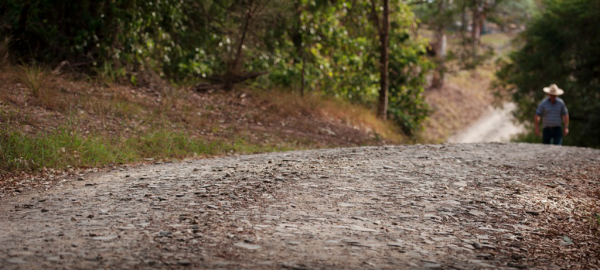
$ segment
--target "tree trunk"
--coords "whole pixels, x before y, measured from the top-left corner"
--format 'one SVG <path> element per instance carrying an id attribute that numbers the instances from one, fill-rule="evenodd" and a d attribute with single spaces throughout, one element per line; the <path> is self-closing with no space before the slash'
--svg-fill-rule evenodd
<path id="1" fill-rule="evenodd" d="M 301 96 L 304 96 L 305 88 L 305 70 L 306 58 L 304 33 L 302 33 L 302 13 L 303 9 L 301 0 L 296 0 L 296 12 L 297 26 L 294 34 L 298 36 L 295 46 L 296 45 L 297 52 L 301 58 L 302 63 L 301 72 L 301 85 L 300 92 Z"/>
<path id="2" fill-rule="evenodd" d="M 234 76 L 239 74 L 239 70 L 243 55 L 243 47 L 246 36 L 253 14 L 254 0 L 250 0 L 249 6 L 246 15 L 242 32 L 242 35 L 240 39 L 235 57 L 231 63 L 228 71 L 228 75 Z M 225 83 L 224 89 L 227 91 L 231 90 L 233 87 L 233 83 L 230 81 Z"/>
<path id="3" fill-rule="evenodd" d="M 446 41 L 445 26 L 443 22 L 438 22 L 435 31 L 435 36 L 436 40 L 435 44 L 435 56 L 436 68 L 433 75 L 431 86 L 431 88 L 439 88 L 443 86 L 444 82 L 445 65 L 446 45 Z M 438 16 L 442 16 L 444 13 L 445 5 L 445 1 L 441 0 L 438 4 Z"/>
<path id="4" fill-rule="evenodd" d="M 388 75 L 389 61 L 389 0 L 383 0 L 383 7 L 382 24 L 379 29 L 380 43 L 380 82 L 378 114 L 379 119 L 387 120 L 388 95 L 389 79 Z"/>
<path id="5" fill-rule="evenodd" d="M 302 61 L 301 78 L 301 88 L 300 90 L 301 96 L 304 96 L 305 88 L 305 59 L 306 61 L 305 52 L 303 48 L 302 55 Z"/>
<path id="6" fill-rule="evenodd" d="M 431 88 L 439 88 L 443 86 L 445 81 L 445 65 L 446 43 L 446 35 L 442 29 L 438 29 L 436 32 L 436 38 L 435 49 L 436 53 L 435 58 L 436 67 L 432 79 Z"/>
<path id="7" fill-rule="evenodd" d="M 472 55 L 474 59 L 477 56 L 478 46 L 480 42 L 481 23 L 483 12 L 481 9 L 481 5 L 478 0 L 475 0 L 474 3 L 472 10 L 472 31 L 471 35 L 472 47 Z"/>

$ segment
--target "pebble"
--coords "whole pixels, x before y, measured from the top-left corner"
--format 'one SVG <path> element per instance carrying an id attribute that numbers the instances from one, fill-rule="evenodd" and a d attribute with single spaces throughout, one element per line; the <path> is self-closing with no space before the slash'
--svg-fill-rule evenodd
<path id="1" fill-rule="evenodd" d="M 16 257 L 18 258 L 10 258 L 6 260 L 8 263 L 17 264 L 25 264 L 28 262 L 21 258 Z"/>
<path id="2" fill-rule="evenodd" d="M 117 235 L 109 235 L 107 236 L 100 236 L 92 237 L 92 239 L 97 240 L 106 241 L 115 240 L 113 239 L 117 239 L 120 237 Z"/>
<path id="3" fill-rule="evenodd" d="M 235 243 L 234 246 L 250 250 L 254 250 L 259 249 L 262 247 L 259 245 L 248 244 L 243 242 L 237 242 L 239 243 Z"/>
<path id="4" fill-rule="evenodd" d="M 184 266 L 188 266 L 192 265 L 192 262 L 189 260 L 181 260 L 177 261 L 177 264 Z"/>

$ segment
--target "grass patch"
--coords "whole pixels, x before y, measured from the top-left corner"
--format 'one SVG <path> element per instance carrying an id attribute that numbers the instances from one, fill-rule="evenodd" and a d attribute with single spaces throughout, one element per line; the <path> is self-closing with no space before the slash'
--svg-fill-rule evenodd
<path id="1" fill-rule="evenodd" d="M 83 136 L 76 132 L 65 129 L 60 129 L 52 132 L 34 135 L 28 135 L 17 131 L 7 130 L 0 131 L 0 167 L 5 170 L 10 171 L 32 171 L 42 167 L 56 168 L 60 169 L 70 166 L 82 167 L 131 161 L 135 159 L 135 153 L 126 148 L 119 148 L 117 142 L 111 141 L 99 136 Z"/>
<path id="2" fill-rule="evenodd" d="M 270 109 L 277 111 L 270 112 L 282 115 L 318 115 L 322 118 L 329 119 L 336 119 L 345 124 L 348 124 L 367 132 L 373 132 L 375 135 L 392 142 L 397 143 L 405 142 L 407 139 L 402 133 L 398 125 L 391 121 L 383 121 L 377 118 L 375 111 L 360 105 L 353 104 L 349 101 L 341 99 L 329 98 L 320 93 L 312 92 L 307 93 L 303 96 L 296 92 L 272 89 L 266 91 L 262 91 L 257 89 L 254 93 L 271 104 Z"/>
<path id="3" fill-rule="evenodd" d="M 501 47 L 510 45 L 510 43 L 514 35 L 503 33 L 493 33 L 495 34 L 490 34 L 482 35 L 481 38 L 481 43 L 486 45 L 495 47 L 496 48 L 501 48 Z"/>
<path id="4" fill-rule="evenodd" d="M 34 62 L 30 65 L 26 65 L 20 66 L 23 72 L 21 78 L 22 82 L 29 88 L 33 97 L 38 98 L 42 96 L 43 86 L 45 82 L 46 74 L 45 70 L 38 64 Z"/>
<path id="5" fill-rule="evenodd" d="M 203 139 L 190 137 L 183 133 L 164 130 L 159 130 L 129 137 L 130 138 L 110 137 L 95 134 L 83 135 L 71 129 L 63 128 L 52 132 L 30 135 L 11 130 L 0 130 L 0 169 L 11 172 L 22 171 L 34 171 L 42 167 L 61 169 L 69 167 L 93 167 L 139 161 L 145 158 L 164 159 L 175 159 L 199 156 L 213 156 L 231 153 L 253 153 L 290 150 L 294 148 L 283 145 L 259 145 L 250 143 L 241 137 L 230 142 L 222 141 L 207 141 Z"/>

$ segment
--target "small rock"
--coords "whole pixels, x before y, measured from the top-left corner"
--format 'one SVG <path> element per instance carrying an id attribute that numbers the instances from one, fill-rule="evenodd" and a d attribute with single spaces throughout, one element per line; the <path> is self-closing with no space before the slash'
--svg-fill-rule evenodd
<path id="1" fill-rule="evenodd" d="M 572 245 L 575 243 L 567 236 L 563 236 L 561 240 L 561 245 L 564 245 L 569 246 L 567 245 Z"/>
<path id="2" fill-rule="evenodd" d="M 100 236 L 94 237 L 91 239 L 103 241 L 108 241 L 113 240 L 119 238 L 119 236 L 117 235 L 109 235 L 107 236 Z"/>
<path id="3" fill-rule="evenodd" d="M 357 226 L 353 226 L 348 229 L 350 229 L 355 231 L 368 232 L 376 232 L 378 231 L 374 229 L 366 228 Z"/>
<path id="4" fill-rule="evenodd" d="M 192 262 L 188 260 L 187 260 L 183 259 L 185 260 L 180 260 L 176 263 L 183 266 L 188 266 L 192 264 Z"/>
<path id="5" fill-rule="evenodd" d="M 472 210 L 468 212 L 470 213 L 468 214 L 474 215 L 472 216 L 482 217 L 486 215 L 485 213 L 477 210 Z"/>
<path id="6" fill-rule="evenodd" d="M 13 264 L 23 264 L 27 263 L 26 261 L 21 258 L 15 257 L 17 258 L 11 258 L 7 260 L 6 261 Z"/>
<path id="7" fill-rule="evenodd" d="M 352 207 L 356 206 L 356 204 L 341 202 L 343 203 L 338 203 L 338 206 L 343 207 Z"/>
<path id="8" fill-rule="evenodd" d="M 513 268 L 522 269 L 527 269 L 528 267 L 524 265 L 517 264 L 512 262 L 510 262 L 506 265 Z"/>
<path id="9" fill-rule="evenodd" d="M 160 231 L 159 234 L 160 237 L 167 237 L 172 235 L 172 232 L 170 231 Z"/>
<path id="10" fill-rule="evenodd" d="M 453 185 L 461 187 L 467 187 L 468 183 L 467 185 L 467 182 L 460 181 L 458 182 L 454 182 Z"/>
<path id="11" fill-rule="evenodd" d="M 282 266 L 284 268 L 296 270 L 304 270 L 309 269 L 304 265 L 300 264 L 288 263 L 283 263 Z"/>
<path id="12" fill-rule="evenodd" d="M 235 243 L 234 246 L 246 249 L 253 250 L 259 249 L 262 247 L 259 245 L 248 244 L 243 242 L 237 242 L 239 243 Z"/>
<path id="13" fill-rule="evenodd" d="M 45 260 L 57 262 L 61 260 L 60 256 L 50 256 L 45 258 L 47 259 Z"/>

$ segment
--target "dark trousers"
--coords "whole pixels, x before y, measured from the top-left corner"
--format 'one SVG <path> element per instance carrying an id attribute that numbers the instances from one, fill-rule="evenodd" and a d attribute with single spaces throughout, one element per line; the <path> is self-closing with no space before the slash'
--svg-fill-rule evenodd
<path id="1" fill-rule="evenodd" d="M 559 125 L 558 127 L 547 127 L 543 128 L 543 143 L 546 144 L 551 144 L 551 142 L 555 145 L 561 145 L 562 143 L 562 129 Z"/>

